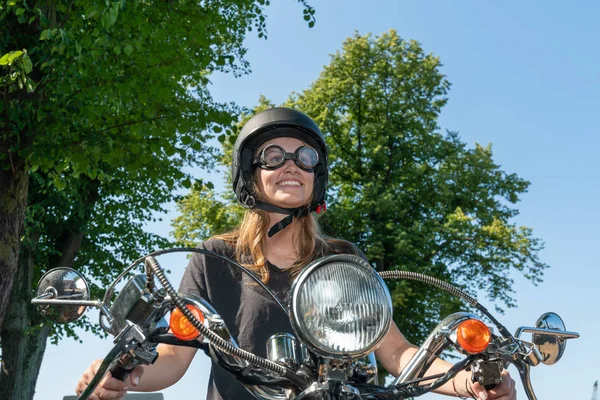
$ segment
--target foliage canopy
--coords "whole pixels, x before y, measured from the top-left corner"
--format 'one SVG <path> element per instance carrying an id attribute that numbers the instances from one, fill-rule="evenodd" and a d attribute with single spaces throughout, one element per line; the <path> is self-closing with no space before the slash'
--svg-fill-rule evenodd
<path id="1" fill-rule="evenodd" d="M 439 133 L 437 118 L 446 101 L 450 84 L 442 73 L 440 60 L 432 54 L 425 54 L 418 42 L 402 40 L 394 30 L 378 36 L 356 34 L 346 40 L 316 81 L 302 93 L 292 94 L 285 105 L 295 107 L 309 114 L 321 126 L 330 150 L 330 186 L 328 192 L 328 211 L 319 220 L 327 234 L 355 242 L 378 271 L 401 269 L 427 273 L 462 287 L 472 294 L 482 290 L 500 308 L 514 306 L 511 272 L 516 269 L 534 284 L 540 283 L 546 265 L 539 260 L 542 242 L 533 236 L 530 228 L 517 226 L 513 219 L 519 213 L 514 206 L 529 184 L 515 174 L 506 173 L 493 161 L 491 145 L 468 148 L 456 132 Z M 456 299 L 427 286 L 402 281 L 390 283 L 395 312 L 395 319 L 403 333 L 413 342 L 420 342 L 442 317 L 462 307 Z M 215 221 L 227 213 L 203 214 L 204 219 L 188 218 L 190 210 L 182 207 L 184 215 L 175 222 L 176 235 L 180 240 L 190 239 L 197 240 L 219 232 L 211 228 L 232 226 Z M 220 210 L 236 208 L 229 199 L 218 205 Z M 216 198 L 204 197 L 210 206 L 197 203 L 197 207 L 215 207 Z M 186 200 L 203 196 L 203 192 L 192 191 Z M 271 105 L 264 97 L 256 109 Z"/>
<path id="2" fill-rule="evenodd" d="M 125 262 L 167 243 L 165 238 L 144 232 L 144 223 L 174 198 L 176 189 L 192 187 L 191 167 L 210 168 L 216 150 L 206 144 L 214 135 L 229 132 L 237 110 L 235 105 L 215 103 L 209 92 L 210 74 L 216 71 L 243 74 L 250 72 L 242 42 L 249 31 L 266 38 L 265 0 L 193 1 L 184 0 L 166 1 L 121 0 L 111 1 L 39 1 L 9 0 L 0 2 L 0 269 L 0 324 L 3 350 L 0 398 L 29 398 L 47 337 L 53 329 L 55 342 L 63 333 L 74 335 L 73 329 L 46 325 L 29 305 L 33 284 L 46 269 L 63 265 L 75 267 L 102 285 L 115 276 Z M 309 27 L 315 23 L 314 10 L 303 0 L 299 0 Z M 91 328 L 84 319 L 81 325 Z"/>

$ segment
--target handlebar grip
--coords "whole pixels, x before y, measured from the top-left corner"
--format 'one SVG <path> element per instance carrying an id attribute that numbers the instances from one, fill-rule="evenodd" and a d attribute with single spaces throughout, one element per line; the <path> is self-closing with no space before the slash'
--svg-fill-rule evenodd
<path id="1" fill-rule="evenodd" d="M 486 390 L 490 390 L 494 388 L 500 384 L 494 382 L 494 383 L 484 384 L 483 386 Z M 477 382 L 477 378 L 476 380 L 474 376 L 472 376 L 472 380 L 473 382 Z"/>
<path id="2" fill-rule="evenodd" d="M 111 375 L 115 378 L 119 380 L 124 381 L 128 378 L 133 369 L 134 369 L 135 365 L 130 365 L 126 367 L 122 365 L 123 364 L 119 362 L 114 366 L 110 369 Z"/>

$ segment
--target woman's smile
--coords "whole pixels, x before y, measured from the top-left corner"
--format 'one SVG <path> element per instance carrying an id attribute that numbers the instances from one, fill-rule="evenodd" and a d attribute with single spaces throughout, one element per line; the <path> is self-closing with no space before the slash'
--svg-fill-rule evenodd
<path id="1" fill-rule="evenodd" d="M 306 171 L 298 167 L 293 160 L 287 160 L 281 167 L 274 169 L 257 168 L 258 187 L 261 199 L 266 202 L 277 206 L 287 208 L 304 206 L 309 203 L 313 192 L 314 182 L 314 173 Z M 261 149 L 271 144 L 274 144 L 279 146 L 289 153 L 293 153 L 300 147 L 306 144 L 296 138 L 286 137 L 278 137 L 261 144 Z"/>
<path id="2" fill-rule="evenodd" d="M 278 182 L 277 185 L 287 187 L 299 187 L 303 186 L 301 182 L 294 180 L 284 180 L 286 181 Z"/>

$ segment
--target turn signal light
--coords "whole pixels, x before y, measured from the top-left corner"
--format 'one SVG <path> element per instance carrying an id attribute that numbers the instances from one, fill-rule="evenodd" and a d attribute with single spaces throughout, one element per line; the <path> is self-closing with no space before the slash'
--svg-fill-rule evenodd
<path id="1" fill-rule="evenodd" d="M 491 333 L 489 329 L 482 321 L 475 319 L 468 319 L 458 325 L 456 332 L 458 344 L 467 352 L 471 354 L 476 354 L 481 352 L 486 349 L 491 340 Z"/>
<path id="2" fill-rule="evenodd" d="M 178 308 L 172 310 L 170 317 L 170 328 L 172 332 L 178 339 L 186 341 L 193 340 L 200 336 L 199 332 L 188 320 Z M 204 317 L 201 311 L 196 307 L 192 305 L 186 305 L 187 308 L 194 316 L 198 320 L 202 323 L 204 323 Z"/>

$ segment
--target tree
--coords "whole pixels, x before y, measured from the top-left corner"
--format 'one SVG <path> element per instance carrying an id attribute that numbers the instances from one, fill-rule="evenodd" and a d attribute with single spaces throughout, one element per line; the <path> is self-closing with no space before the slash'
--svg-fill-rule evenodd
<path id="1" fill-rule="evenodd" d="M 242 42 L 247 32 L 255 29 L 260 37 L 266 37 L 264 10 L 267 0 L 244 0 L 193 2 L 185 0 L 154 2 L 136 1 L 57 1 L 51 2 L 11 0 L 0 3 L 0 275 L 0 322 L 2 350 L 2 372 L 0 376 L 0 399 L 31 398 L 48 335 L 55 341 L 64 335 L 75 335 L 72 329 L 44 323 L 29 303 L 33 285 L 45 270 L 64 265 L 76 267 L 102 284 L 114 277 L 125 262 L 166 243 L 166 239 L 143 232 L 143 223 L 174 197 L 174 189 L 192 186 L 192 177 L 184 168 L 192 166 L 209 167 L 215 151 L 205 143 L 216 133 L 230 130 L 235 106 L 214 103 L 208 90 L 209 76 L 214 70 L 242 74 L 249 71 Z M 309 25 L 314 24 L 314 10 L 301 0 Z M 84 319 L 79 325 L 93 329 Z"/>
<path id="2" fill-rule="evenodd" d="M 440 71 L 441 63 L 437 57 L 425 53 L 416 41 L 405 41 L 393 30 L 378 37 L 357 35 L 346 40 L 341 51 L 334 55 L 317 80 L 293 101 L 294 105 L 304 110 L 316 120 L 326 134 L 331 154 L 331 212 L 324 214 L 323 223 L 327 231 L 357 243 L 378 270 L 406 269 L 430 274 L 460 286 L 473 294 L 480 290 L 501 309 L 514 306 L 511 270 L 521 271 L 534 284 L 540 282 L 546 265 L 539 260 L 539 252 L 543 246 L 529 228 L 518 226 L 512 221 L 519 211 L 513 207 L 529 184 L 515 174 L 507 174 L 493 161 L 491 146 L 467 148 L 456 132 L 439 133 L 436 120 L 447 99 L 449 83 Z M 436 289 L 411 282 L 390 283 L 396 320 L 401 329 L 411 340 L 420 342 L 441 316 L 458 309 L 456 300 Z"/>
<path id="3" fill-rule="evenodd" d="M 534 284 L 540 283 L 546 265 L 538 259 L 543 243 L 532 235 L 532 230 L 513 223 L 518 211 L 514 206 L 529 184 L 516 175 L 504 172 L 493 160 L 491 146 L 468 148 L 456 132 L 439 133 L 437 118 L 446 101 L 450 84 L 440 71 L 441 63 L 437 57 L 425 53 L 417 42 L 402 40 L 394 30 L 377 37 L 357 34 L 346 40 L 316 81 L 302 93 L 292 95 L 286 105 L 295 107 L 309 114 L 322 129 L 330 150 L 330 185 L 328 191 L 328 210 L 319 220 L 328 234 L 355 242 L 378 271 L 401 269 L 425 273 L 462 287 L 473 295 L 482 290 L 499 308 L 515 306 L 510 272 L 517 269 Z M 412 342 L 419 343 L 441 318 L 464 307 L 458 300 L 436 289 L 413 282 L 390 282 L 396 322 Z M 190 233 L 200 229 L 200 222 L 186 226 Z"/>

